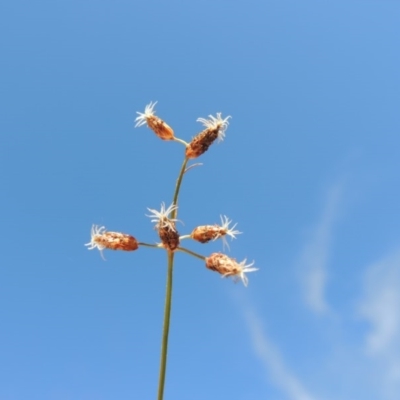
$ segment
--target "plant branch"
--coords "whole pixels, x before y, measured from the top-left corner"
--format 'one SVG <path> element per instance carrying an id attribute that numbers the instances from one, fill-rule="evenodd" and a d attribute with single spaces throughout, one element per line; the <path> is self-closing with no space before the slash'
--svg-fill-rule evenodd
<path id="1" fill-rule="evenodd" d="M 200 259 L 204 261 L 206 257 L 203 256 L 188 249 L 181 247 L 179 247 L 176 249 L 182 252 L 186 253 Z"/>
<path id="2" fill-rule="evenodd" d="M 176 205 L 177 205 L 179 193 L 182 181 L 182 179 L 186 169 L 186 166 L 189 160 L 188 158 L 185 158 L 182 165 L 176 184 L 175 190 L 173 198 L 173 204 Z M 171 214 L 171 219 L 175 219 L 177 216 L 177 210 L 175 209 Z"/>

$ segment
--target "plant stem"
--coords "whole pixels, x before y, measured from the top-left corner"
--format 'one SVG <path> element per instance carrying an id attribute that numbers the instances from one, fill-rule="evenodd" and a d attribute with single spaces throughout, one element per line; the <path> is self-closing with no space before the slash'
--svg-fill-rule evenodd
<path id="1" fill-rule="evenodd" d="M 163 247 L 159 245 L 145 243 L 143 242 L 138 242 L 139 247 L 140 246 L 144 246 L 147 247 L 156 248 L 163 249 Z"/>
<path id="2" fill-rule="evenodd" d="M 182 165 L 176 184 L 175 191 L 173 199 L 173 204 L 176 205 L 177 205 L 179 193 L 182 181 L 183 176 L 185 172 L 186 166 L 189 160 L 188 158 L 185 158 Z M 177 210 L 174 210 L 171 215 L 172 220 L 173 219 L 177 217 Z"/>
<path id="3" fill-rule="evenodd" d="M 158 391 L 158 400 L 163 400 L 165 382 L 167 358 L 168 342 L 171 310 L 172 298 L 173 277 L 174 257 L 174 253 L 169 251 L 167 256 L 168 264 L 165 302 L 164 311 L 164 316 L 162 340 L 160 367 Z M 183 176 L 188 162 L 188 158 L 185 158 L 178 176 L 173 197 L 173 204 L 176 205 L 177 203 Z M 173 219 L 177 217 L 177 210 L 174 210 L 171 214 L 170 218 Z"/>
<path id="4" fill-rule="evenodd" d="M 173 276 L 174 256 L 174 252 L 168 252 L 168 266 L 167 281 L 165 302 L 164 313 L 164 319 L 162 339 L 162 345 L 160 367 L 159 381 L 158 392 L 158 400 L 163 400 L 164 387 L 165 383 L 166 369 L 167 357 L 168 343 L 170 320 L 171 310 L 172 296 Z"/>
<path id="5" fill-rule="evenodd" d="M 203 256 L 188 249 L 182 247 L 178 247 L 177 250 L 178 250 L 185 253 L 189 254 L 200 259 L 204 261 L 206 257 Z"/>
<path id="6" fill-rule="evenodd" d="M 186 147 L 187 145 L 188 147 L 188 143 L 185 141 L 176 137 L 173 139 L 173 140 L 182 144 Z"/>

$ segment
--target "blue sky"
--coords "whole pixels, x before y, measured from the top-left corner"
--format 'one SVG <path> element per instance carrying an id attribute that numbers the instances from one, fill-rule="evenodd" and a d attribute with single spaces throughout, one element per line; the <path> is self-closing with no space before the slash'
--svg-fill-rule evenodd
<path id="1" fill-rule="evenodd" d="M 92 223 L 130 234 L 145 242 L 158 241 L 146 211 L 171 202 L 174 184 L 184 154 L 181 144 L 161 141 L 147 128 L 134 129 L 134 118 L 151 101 L 158 101 L 156 113 L 170 124 L 178 137 L 188 141 L 203 128 L 195 119 L 219 112 L 232 116 L 225 141 L 214 145 L 199 161 L 204 164 L 185 175 L 180 201 L 180 234 L 189 233 L 197 225 L 218 223 L 221 213 L 232 219 L 243 234 L 230 244 L 229 256 L 254 261 L 259 271 L 250 274 L 248 288 L 207 271 L 201 261 L 183 254 L 177 255 L 165 399 L 304 400 L 399 399 L 400 393 L 400 205 L 399 201 L 400 1 L 206 1 L 12 1 L 0 5 L 0 184 L 1 255 L 0 280 L 0 400 L 79 400 L 152 399 L 156 396 L 166 269 L 165 253 L 144 247 L 133 253 L 105 251 L 105 262 L 97 251 L 87 251 Z M 206 245 L 186 243 L 187 247 L 206 255 L 223 249 L 220 241 Z"/>

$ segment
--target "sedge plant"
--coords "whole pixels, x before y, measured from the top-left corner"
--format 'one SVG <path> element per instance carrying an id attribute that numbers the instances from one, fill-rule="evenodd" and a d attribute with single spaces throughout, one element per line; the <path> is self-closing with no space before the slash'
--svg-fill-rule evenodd
<path id="1" fill-rule="evenodd" d="M 207 257 L 197 253 L 181 245 L 181 241 L 190 239 L 204 244 L 219 239 L 223 240 L 224 248 L 227 244 L 226 237 L 233 239 L 242 232 L 235 230 L 236 224 L 232 225 L 232 221 L 227 216 L 221 216 L 220 224 L 196 226 L 190 234 L 180 235 L 177 230 L 176 225 L 178 213 L 178 204 L 180 189 L 184 175 L 190 168 L 200 164 L 187 165 L 192 161 L 196 159 L 206 152 L 215 141 L 223 141 L 230 117 L 222 118 L 221 113 L 217 113 L 215 117 L 210 114 L 208 119 L 200 118 L 196 121 L 203 123 L 204 129 L 188 142 L 175 136 L 174 130 L 163 120 L 155 115 L 155 106 L 157 102 L 152 102 L 145 107 L 144 113 L 137 112 L 136 127 L 147 125 L 161 140 L 180 142 L 185 148 L 184 158 L 176 182 L 172 203 L 167 207 L 163 202 L 159 211 L 155 209 L 148 209 L 151 220 L 154 224 L 161 242 L 154 244 L 141 242 L 131 235 L 124 233 L 108 231 L 102 226 L 92 225 L 91 240 L 86 246 L 90 249 L 98 249 L 102 253 L 104 249 L 131 251 L 138 250 L 141 246 L 152 248 L 165 249 L 167 258 L 167 276 L 161 353 L 157 400 L 163 400 L 166 372 L 173 283 L 175 252 L 183 252 L 198 259 L 202 260 L 207 268 L 218 273 L 224 277 L 230 277 L 236 281 L 241 280 L 246 287 L 249 282 L 246 274 L 258 270 L 253 267 L 253 263 L 247 264 L 245 260 L 239 262 L 223 253 L 213 253 Z"/>

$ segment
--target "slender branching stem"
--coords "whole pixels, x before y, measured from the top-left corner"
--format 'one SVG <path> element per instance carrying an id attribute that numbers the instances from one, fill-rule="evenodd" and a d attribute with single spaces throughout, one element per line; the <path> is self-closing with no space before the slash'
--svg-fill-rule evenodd
<path id="1" fill-rule="evenodd" d="M 141 246 L 149 247 L 154 248 L 164 249 L 165 248 L 161 245 L 159 244 L 150 244 L 142 242 L 138 242 L 138 245 Z"/>
<path id="2" fill-rule="evenodd" d="M 179 193 L 182 181 L 183 176 L 185 172 L 187 164 L 189 160 L 188 158 L 185 158 L 182 165 L 176 184 L 175 190 L 173 198 L 173 204 L 176 205 L 177 205 Z M 171 218 L 173 219 L 177 218 L 177 210 L 176 208 L 173 212 L 172 210 Z"/>
<path id="3" fill-rule="evenodd" d="M 179 247 L 176 249 L 180 251 L 188 254 L 198 258 L 204 261 L 206 257 L 203 256 L 188 249 L 181 247 Z"/>
<path id="4" fill-rule="evenodd" d="M 180 241 L 186 239 L 190 239 L 191 237 L 190 233 L 189 235 L 184 235 L 179 237 Z"/>
<path id="5" fill-rule="evenodd" d="M 166 373 L 167 354 L 168 346 L 168 339 L 169 333 L 172 298 L 173 277 L 174 257 L 174 253 L 168 250 L 167 265 L 168 270 L 167 273 L 166 294 L 165 298 L 164 317 L 162 339 L 161 357 L 160 364 L 159 382 L 158 391 L 158 400 L 163 400 L 164 389 Z M 185 172 L 188 161 L 188 158 L 185 158 L 182 165 L 177 180 L 173 200 L 173 204 L 176 205 L 178 201 L 178 198 L 183 176 Z M 171 214 L 171 219 L 175 219 L 177 216 L 177 210 L 175 209 Z"/>
<path id="6" fill-rule="evenodd" d="M 176 137 L 175 136 L 173 140 L 182 144 L 186 147 L 188 146 L 188 143 L 185 141 Z"/>

